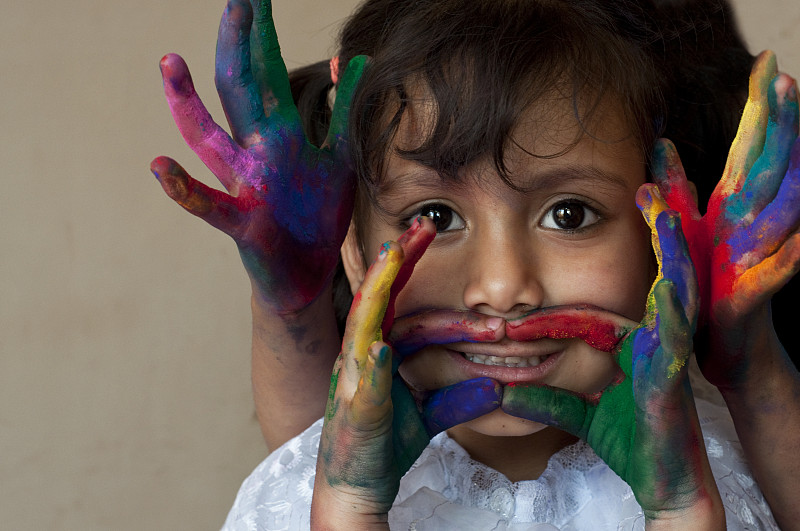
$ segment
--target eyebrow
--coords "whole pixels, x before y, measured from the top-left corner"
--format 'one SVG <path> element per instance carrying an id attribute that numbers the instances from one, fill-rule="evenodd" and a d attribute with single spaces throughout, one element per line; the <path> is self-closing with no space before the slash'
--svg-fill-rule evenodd
<path id="1" fill-rule="evenodd" d="M 628 182 L 622 175 L 593 165 L 575 164 L 553 168 L 549 168 L 532 174 L 526 173 L 522 175 L 522 180 L 525 184 L 519 187 L 524 191 L 530 193 L 535 193 L 572 183 L 590 183 L 611 188 L 624 189 L 628 187 Z"/>

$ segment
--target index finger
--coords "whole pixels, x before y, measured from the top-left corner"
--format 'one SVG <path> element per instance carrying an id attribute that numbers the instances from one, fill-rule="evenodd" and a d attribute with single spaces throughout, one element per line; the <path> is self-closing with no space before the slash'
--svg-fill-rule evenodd
<path id="1" fill-rule="evenodd" d="M 348 383 L 344 386 L 352 386 L 345 391 L 354 392 L 359 376 L 360 370 L 365 366 L 369 348 L 372 343 L 382 340 L 381 324 L 389 302 L 392 285 L 403 262 L 403 250 L 397 242 L 387 242 L 382 247 L 376 259 L 368 270 L 359 290 L 354 297 L 348 317 L 342 345 L 345 379 Z"/>
<path id="2" fill-rule="evenodd" d="M 491 316 L 477 312 L 453 310 L 430 310 L 425 312 L 405 316 L 396 320 L 393 324 L 388 336 L 396 354 L 402 358 L 427 346 L 461 342 L 494 342 L 503 338 L 505 321 L 502 317 Z"/>

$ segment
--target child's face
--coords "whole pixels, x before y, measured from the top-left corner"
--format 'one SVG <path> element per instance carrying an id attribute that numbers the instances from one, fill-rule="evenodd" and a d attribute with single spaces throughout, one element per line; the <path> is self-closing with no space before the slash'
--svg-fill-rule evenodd
<path id="1" fill-rule="evenodd" d="M 371 210 L 362 231 L 367 259 L 376 256 L 383 241 L 396 239 L 418 215 L 429 215 L 437 225 L 437 234 L 396 302 L 396 317 L 430 309 L 467 309 L 510 319 L 537 308 L 585 302 L 640 321 L 655 270 L 648 229 L 635 203 L 635 192 L 645 180 L 646 167 L 633 137 L 617 114 L 608 109 L 598 113 L 574 149 L 551 159 L 534 158 L 516 147 L 507 151 L 506 160 L 514 181 L 526 190 L 517 192 L 503 183 L 489 160 L 466 167 L 464 180 L 449 184 L 428 168 L 392 155 L 388 161 L 384 187 L 378 199 L 390 215 Z M 605 388 L 617 371 L 611 355 L 593 349 L 579 339 L 543 339 L 522 343 L 502 339 L 498 344 L 470 343 L 428 347 L 406 360 L 399 369 L 411 388 L 426 391 L 483 375 L 504 383 L 533 381 L 587 394 Z M 519 125 L 513 137 L 522 148 L 540 155 L 560 152 L 575 139 L 580 127 L 566 104 L 562 112 L 554 113 L 554 103 L 543 116 L 558 118 L 538 121 L 535 107 Z M 540 430 L 544 426 L 496 411 L 460 427 L 489 435 L 524 435 Z M 517 368 L 468 361 L 463 355 L 519 356 L 541 365 Z M 399 128 L 398 145 L 419 140 L 412 113 Z"/>

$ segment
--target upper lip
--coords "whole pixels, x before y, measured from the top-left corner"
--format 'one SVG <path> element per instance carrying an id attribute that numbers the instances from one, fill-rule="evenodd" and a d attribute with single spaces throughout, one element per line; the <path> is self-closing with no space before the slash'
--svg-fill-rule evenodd
<path id="1" fill-rule="evenodd" d="M 461 342 L 444 345 L 447 349 L 467 354 L 476 355 L 483 355 L 501 357 L 522 357 L 545 356 L 563 350 L 564 346 L 560 340 L 545 339 L 521 342 L 504 339 L 497 342 L 489 343 L 477 343 Z"/>

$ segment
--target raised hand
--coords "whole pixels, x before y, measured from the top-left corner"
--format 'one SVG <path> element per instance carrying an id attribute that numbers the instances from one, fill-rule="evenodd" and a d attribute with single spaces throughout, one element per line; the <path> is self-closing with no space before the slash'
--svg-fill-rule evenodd
<path id="1" fill-rule="evenodd" d="M 502 407 L 507 413 L 558 427 L 584 439 L 611 468 L 629 484 L 649 521 L 690 515 L 721 517 L 721 503 L 708 464 L 688 379 L 686 363 L 692 349 L 691 341 L 697 304 L 695 279 L 678 218 L 673 212 L 666 211 L 654 188 L 642 188 L 639 199 L 647 199 L 646 217 L 654 231 L 654 246 L 659 263 L 659 273 L 648 299 L 648 310 L 641 324 L 626 335 L 612 351 L 622 373 L 598 396 L 584 396 L 560 389 L 530 384 L 505 386 Z M 623 331 L 626 327 L 623 318 L 591 308 L 591 315 L 607 329 Z M 540 337 L 544 328 L 528 317 L 525 327 L 508 328 L 508 335 L 521 340 L 525 336 Z"/>
<path id="2" fill-rule="evenodd" d="M 395 370 L 400 359 L 394 359 L 391 347 L 383 341 L 382 328 L 391 329 L 393 300 L 410 275 L 416 262 L 433 237 L 433 226 L 429 219 L 421 218 L 396 242 L 386 243 L 368 271 L 351 307 L 340 356 L 334 371 L 320 446 L 312 512 L 312 526 L 332 525 L 330 518 L 358 527 L 384 522 L 398 490 L 400 479 L 436 433 L 494 410 L 500 405 L 501 387 L 492 380 L 483 378 L 460 383 L 435 392 L 418 404 Z"/>
<path id="3" fill-rule="evenodd" d="M 172 114 L 184 139 L 228 191 L 215 190 L 190 177 L 174 160 L 159 156 L 150 166 L 167 194 L 188 211 L 234 238 L 258 300 L 279 313 L 301 311 L 329 286 L 350 221 L 354 194 L 354 177 L 349 163 L 347 143 L 347 121 L 351 97 L 366 62 L 362 56 L 352 60 L 339 84 L 330 130 L 323 145 L 317 149 L 305 138 L 301 120 L 294 105 L 271 14 L 270 1 L 230 0 L 221 20 L 216 57 L 216 85 L 232 134 L 215 123 L 196 93 L 187 66 L 179 56 L 170 53 L 161 60 L 164 89 Z"/>
<path id="4" fill-rule="evenodd" d="M 682 225 L 698 275 L 702 305 L 700 322 L 708 325 L 710 344 L 698 352 L 698 360 L 706 378 L 717 386 L 736 386 L 747 365 L 747 352 L 765 348 L 751 348 L 758 327 L 770 327 L 771 323 L 759 323 L 758 319 L 769 321 L 768 301 L 800 268 L 800 144 L 798 140 L 798 106 L 795 82 L 787 75 L 777 74 L 775 58 L 771 52 L 763 52 L 756 61 L 751 76 L 749 97 L 722 178 L 713 192 L 705 215 L 701 215 L 693 199 L 675 148 L 667 140 L 661 140 L 656 148 L 653 169 L 654 179 L 670 207 L 681 213 Z"/>

